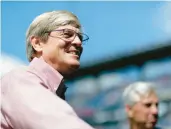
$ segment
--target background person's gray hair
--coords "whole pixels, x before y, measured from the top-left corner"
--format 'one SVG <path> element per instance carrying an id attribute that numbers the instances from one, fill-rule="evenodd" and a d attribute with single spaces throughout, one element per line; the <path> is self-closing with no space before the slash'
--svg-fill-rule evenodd
<path id="1" fill-rule="evenodd" d="M 156 85 L 154 83 L 146 82 L 136 82 L 134 83 L 133 83 L 127 86 L 124 91 L 123 94 L 123 98 L 125 105 L 133 106 L 136 102 L 140 101 L 141 97 L 144 96 L 149 95 L 149 93 L 154 92 L 155 92 L 154 86 Z"/>
<path id="2" fill-rule="evenodd" d="M 81 30 L 81 25 L 77 17 L 72 13 L 68 11 L 54 11 L 50 12 L 47 12 L 40 15 L 35 18 L 30 25 L 26 33 L 26 47 L 27 57 L 30 62 L 33 58 L 33 53 L 34 55 L 35 51 L 32 46 L 30 42 L 30 38 L 31 36 L 35 36 L 40 37 L 41 40 L 45 42 L 46 42 L 48 38 L 48 33 L 46 32 L 49 32 L 61 26 L 70 25 L 71 25 Z"/>

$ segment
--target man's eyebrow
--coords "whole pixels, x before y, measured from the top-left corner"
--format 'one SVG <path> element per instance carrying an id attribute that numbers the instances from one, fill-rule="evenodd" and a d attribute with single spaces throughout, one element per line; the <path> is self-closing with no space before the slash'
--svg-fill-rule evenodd
<path id="1" fill-rule="evenodd" d="M 146 103 L 153 103 L 158 104 L 160 102 L 156 101 L 155 102 L 153 101 L 143 101 L 145 102 L 141 102 L 145 104 Z"/>

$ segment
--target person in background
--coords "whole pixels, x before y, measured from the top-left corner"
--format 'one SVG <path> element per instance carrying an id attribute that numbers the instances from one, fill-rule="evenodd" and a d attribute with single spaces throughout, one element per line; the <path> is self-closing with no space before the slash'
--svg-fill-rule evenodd
<path id="1" fill-rule="evenodd" d="M 26 36 L 26 41 L 27 57 L 30 62 L 29 66 L 13 70 L 5 75 L 1 79 L 1 128 L 4 129 L 92 129 L 92 127 L 77 116 L 77 115 L 73 109 L 65 100 L 65 95 L 66 87 L 64 81 L 65 76 L 71 74 L 79 68 L 80 64 L 80 57 L 82 53 L 83 49 L 83 42 L 87 41 L 89 38 L 86 34 L 82 33 L 81 25 L 77 17 L 72 12 L 66 11 L 60 10 L 62 11 L 53 11 L 44 13 L 36 17 L 30 25 L 27 31 Z"/>
<path id="2" fill-rule="evenodd" d="M 124 92 L 123 93 L 123 97 L 125 105 L 126 112 L 128 117 L 130 128 L 131 129 L 157 129 L 159 128 L 155 127 L 158 119 L 158 106 L 159 100 L 154 88 L 155 85 L 153 83 L 143 82 L 134 82 L 136 83 L 131 84 L 125 88 Z"/>

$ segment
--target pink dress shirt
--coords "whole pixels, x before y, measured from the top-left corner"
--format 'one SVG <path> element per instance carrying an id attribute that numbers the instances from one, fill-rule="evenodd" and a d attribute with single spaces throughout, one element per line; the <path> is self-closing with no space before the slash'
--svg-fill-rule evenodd
<path id="1" fill-rule="evenodd" d="M 59 73 L 44 61 L 42 57 L 40 58 L 34 58 L 30 65 L 23 68 L 17 69 L 10 72 L 1 78 L 1 129 L 94 129 L 78 117 L 72 107 L 66 102 L 57 96 L 55 93 L 60 83 L 63 78 L 61 74 Z"/>

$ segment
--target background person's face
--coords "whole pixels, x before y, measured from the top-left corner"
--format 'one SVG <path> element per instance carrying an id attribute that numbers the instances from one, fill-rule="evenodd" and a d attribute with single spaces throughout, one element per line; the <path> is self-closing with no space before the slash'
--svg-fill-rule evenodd
<path id="1" fill-rule="evenodd" d="M 145 128 L 149 128 L 149 129 L 153 128 L 156 124 L 158 117 L 158 99 L 155 93 L 151 92 L 148 96 L 141 98 L 141 100 L 134 105 L 131 109 L 132 115 L 132 120 L 137 123 L 143 124 Z"/>
<path id="2" fill-rule="evenodd" d="M 61 32 L 57 31 L 52 31 L 46 43 L 44 44 L 43 45 L 42 55 L 45 61 L 52 66 L 58 71 L 62 74 L 67 74 L 71 73 L 77 69 L 79 68 L 80 64 L 80 58 L 82 51 L 82 43 L 78 36 L 76 36 L 74 40 L 71 42 L 67 42 L 62 39 L 63 38 L 58 38 L 63 36 Z M 70 25 L 65 25 L 67 26 L 62 26 L 56 29 L 70 29 L 75 31 L 77 32 L 81 31 L 79 29 L 74 27 Z"/>

